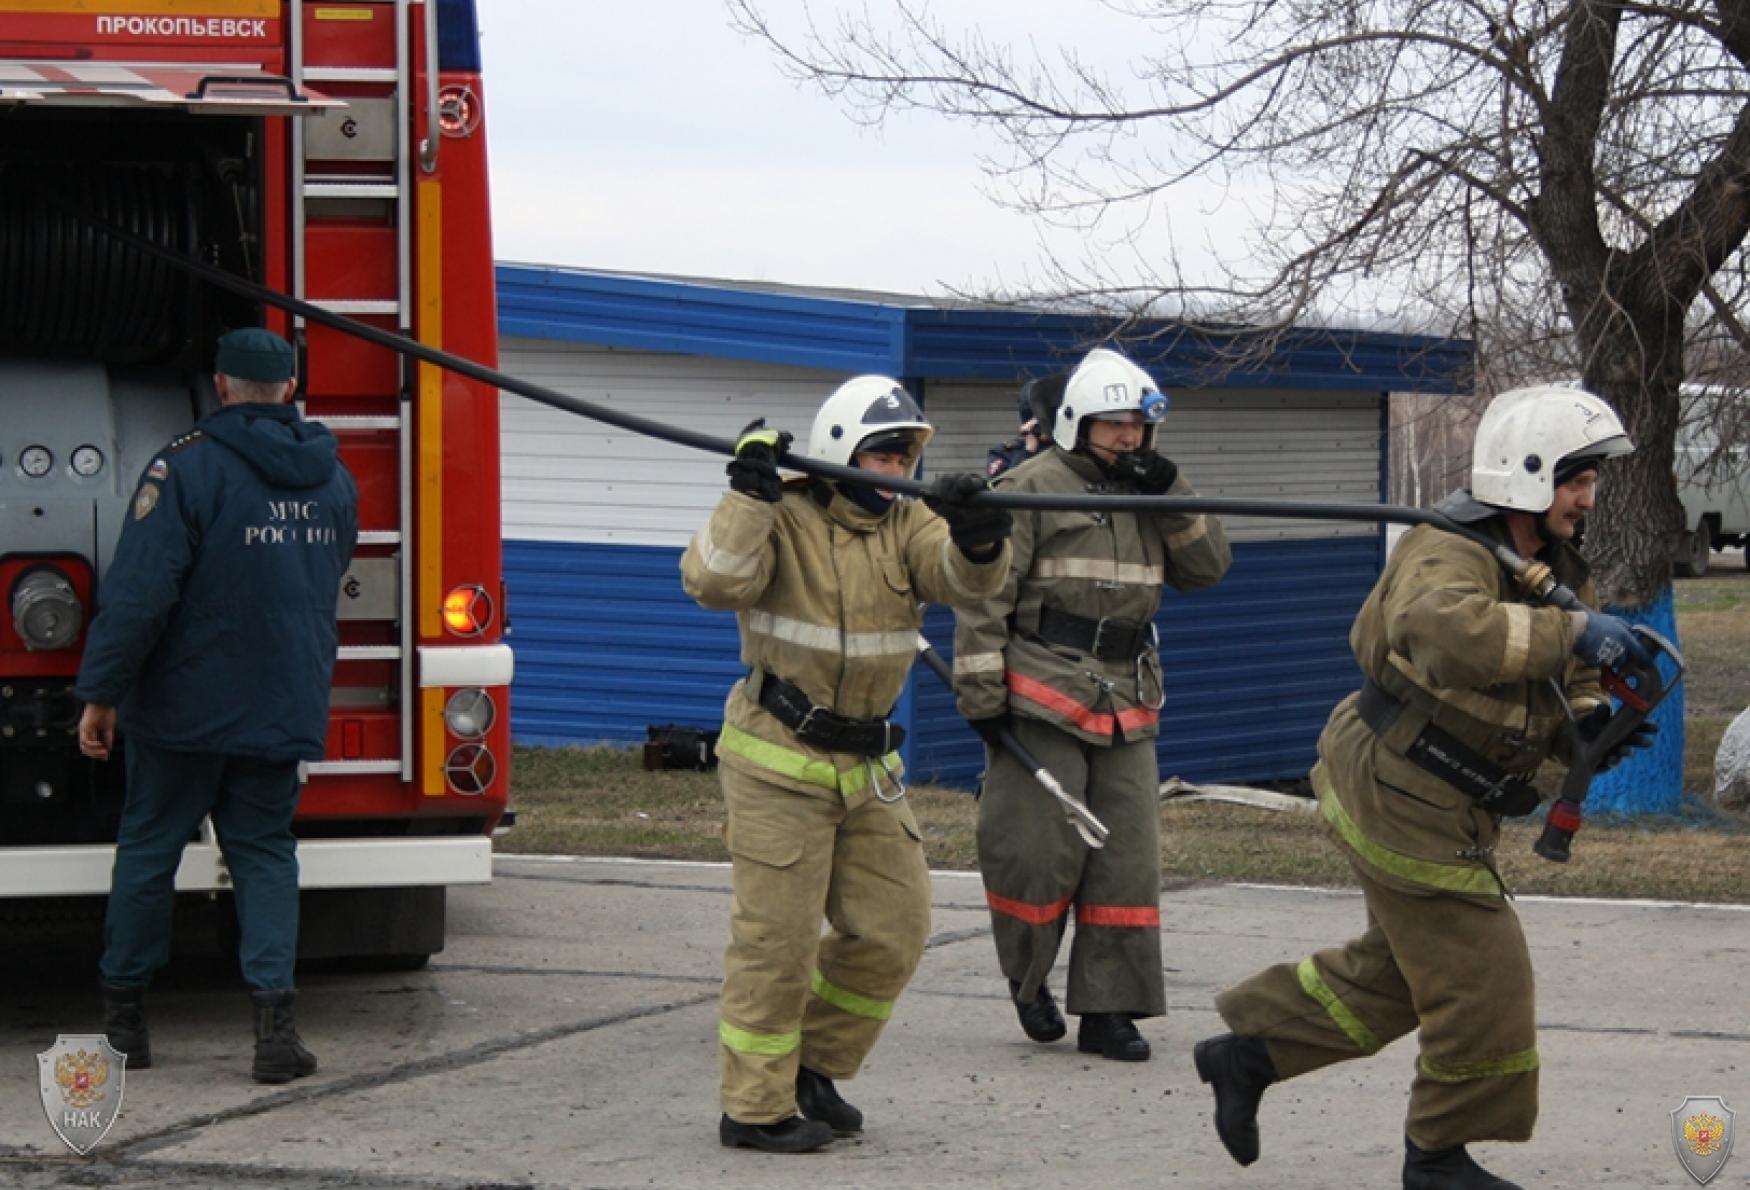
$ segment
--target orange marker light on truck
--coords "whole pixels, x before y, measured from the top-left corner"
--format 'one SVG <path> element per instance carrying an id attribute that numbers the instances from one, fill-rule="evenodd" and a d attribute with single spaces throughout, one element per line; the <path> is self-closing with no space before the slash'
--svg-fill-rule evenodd
<path id="1" fill-rule="evenodd" d="M 443 601 L 442 616 L 446 627 L 456 635 L 477 636 L 486 631 L 493 623 L 494 609 L 492 599 L 483 588 L 477 585 L 463 585 L 450 591 Z"/>

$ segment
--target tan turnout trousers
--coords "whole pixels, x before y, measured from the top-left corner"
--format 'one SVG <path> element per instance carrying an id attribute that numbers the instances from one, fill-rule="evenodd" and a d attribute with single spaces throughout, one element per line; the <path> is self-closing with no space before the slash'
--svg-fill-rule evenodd
<path id="1" fill-rule="evenodd" d="M 1018 1000 L 1029 1003 L 1051 971 L 1072 911 L 1077 922 L 1068 964 L 1065 1008 L 1070 1014 L 1121 1013 L 1140 1018 L 1165 1014 L 1160 932 L 1159 777 L 1153 737 L 1094 746 L 1040 720 L 1016 718 L 1011 725 L 1016 736 L 1111 832 L 1106 848 L 1093 851 L 1080 839 L 1052 798 L 1008 752 L 992 750 L 978 817 L 978 852 L 1000 965 L 1005 976 L 1019 984 Z"/>
<path id="2" fill-rule="evenodd" d="M 883 803 L 866 791 L 846 797 L 834 790 L 801 792 L 726 766 L 719 769 L 728 812 L 725 833 L 733 864 L 733 898 L 720 1019 L 722 1110 L 743 1123 L 774 1123 L 794 1115 L 798 1063 L 836 1080 L 857 1074 L 922 957 L 929 930 L 929 877 L 919 831 L 907 802 Z"/>
<path id="3" fill-rule="evenodd" d="M 1460 896 L 1412 893 L 1381 883 L 1360 864 L 1354 866 L 1366 899 L 1368 929 L 1342 947 L 1322 950 L 1299 962 L 1272 966 L 1216 997 L 1217 1009 L 1234 1033 L 1264 1038 L 1280 1079 L 1291 1078 L 1340 1061 L 1369 1055 L 1420 1026 L 1419 1050 L 1406 1124 L 1408 1138 L 1427 1151 L 1483 1140 L 1522 1141 L 1530 1138 L 1537 1115 L 1538 1072 L 1532 964 L 1519 920 L 1510 904 L 1492 908 Z"/>

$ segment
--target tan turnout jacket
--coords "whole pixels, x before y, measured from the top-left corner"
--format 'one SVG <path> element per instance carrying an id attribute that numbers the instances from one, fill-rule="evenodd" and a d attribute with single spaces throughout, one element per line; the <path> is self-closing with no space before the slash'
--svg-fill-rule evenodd
<path id="1" fill-rule="evenodd" d="M 1137 660 L 1104 660 L 1040 640 L 1037 633 L 1043 606 L 1089 618 L 1109 617 L 1135 624 L 1150 623 L 1159 607 L 1163 583 L 1187 591 L 1212 585 L 1228 571 L 1232 556 L 1221 521 L 1210 515 L 1020 511 L 1015 515 L 1012 562 L 1001 590 L 957 616 L 954 670 L 959 710 L 969 719 L 989 718 L 1006 712 L 1047 721 L 1091 743 L 1109 743 L 1119 729 L 1126 740 L 1156 736 L 1163 688 L 1159 655 L 1151 647 Z M 1004 474 L 995 486 L 1013 492 L 1131 494 L 1134 487 L 1105 480 L 1094 460 L 1054 447 Z M 1197 494 L 1181 472 L 1168 495 L 1191 496 Z"/>
<path id="2" fill-rule="evenodd" d="M 706 608 L 737 611 L 743 663 L 798 685 L 813 702 L 855 719 L 887 716 L 898 700 L 916 652 L 922 601 L 968 606 L 995 593 L 1008 569 L 1008 545 L 989 563 L 974 564 L 950 539 L 946 522 L 918 501 L 900 498 L 884 516 L 875 516 L 835 492 L 826 508 L 818 502 L 808 481 L 788 484 L 781 502 L 774 505 L 735 491 L 726 492 L 706 526 L 693 537 L 680 562 L 686 591 Z M 862 757 L 824 753 L 805 744 L 754 700 L 744 678 L 730 691 L 719 749 L 720 762 L 797 790 L 835 789 L 848 798 L 867 787 L 869 770 Z"/>
<path id="3" fill-rule="evenodd" d="M 1578 718 L 1603 700 L 1598 673 L 1571 655 L 1576 629 L 1567 611 L 1527 603 L 1489 552 L 1474 542 L 1430 526 L 1417 526 L 1400 541 L 1351 630 L 1351 647 L 1364 674 L 1408 708 L 1381 738 L 1361 720 L 1354 694 L 1336 706 L 1321 737 L 1313 781 L 1327 819 L 1340 837 L 1383 879 L 1396 885 L 1497 898 L 1502 890 L 1488 864 L 1499 834 L 1499 819 L 1464 793 L 1405 758 L 1402 752 L 1431 721 L 1504 770 L 1529 776 L 1547 756 L 1567 754 L 1563 709 L 1546 679 L 1559 680 Z M 1590 604 L 1596 599 L 1582 558 L 1565 544 L 1556 546 L 1556 574 Z M 1501 521 L 1480 524 L 1503 533 Z"/>

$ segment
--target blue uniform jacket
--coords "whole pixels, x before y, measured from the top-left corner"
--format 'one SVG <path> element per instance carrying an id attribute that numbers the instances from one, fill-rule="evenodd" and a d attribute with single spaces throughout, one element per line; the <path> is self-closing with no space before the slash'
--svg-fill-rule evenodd
<path id="1" fill-rule="evenodd" d="M 1038 452 L 1028 450 L 1024 438 L 1019 437 L 1005 441 L 987 452 L 987 478 L 995 478 L 1032 457 Z"/>
<path id="2" fill-rule="evenodd" d="M 318 760 L 324 755 L 329 693 L 338 640 L 336 615 L 339 587 L 358 538 L 355 482 L 338 460 L 336 440 L 326 427 L 303 420 L 292 405 L 241 404 L 223 407 L 159 452 L 140 479 L 111 567 L 103 580 L 76 687 L 79 699 L 118 707 L 121 730 L 158 747 L 285 760 Z"/>

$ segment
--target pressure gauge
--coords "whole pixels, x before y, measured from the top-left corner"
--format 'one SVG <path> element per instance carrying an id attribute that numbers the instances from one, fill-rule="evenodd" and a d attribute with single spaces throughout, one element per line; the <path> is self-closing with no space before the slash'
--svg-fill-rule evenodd
<path id="1" fill-rule="evenodd" d="M 49 473 L 53 465 L 53 456 L 48 448 L 38 445 L 27 446 L 21 453 L 18 465 L 23 474 L 31 478 L 41 478 Z"/>
<path id="2" fill-rule="evenodd" d="M 73 473 L 82 478 L 92 478 L 102 470 L 104 463 L 104 456 L 97 447 L 90 445 L 83 445 L 74 450 L 71 456 L 70 463 Z"/>

